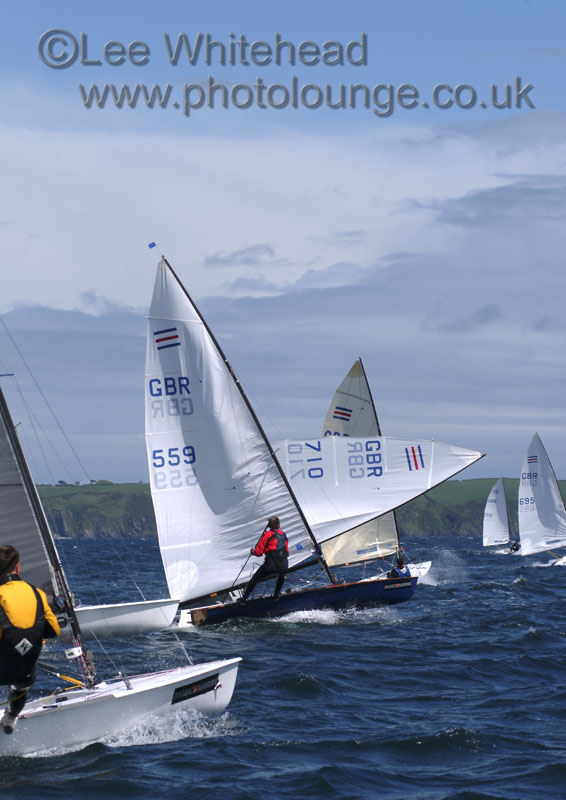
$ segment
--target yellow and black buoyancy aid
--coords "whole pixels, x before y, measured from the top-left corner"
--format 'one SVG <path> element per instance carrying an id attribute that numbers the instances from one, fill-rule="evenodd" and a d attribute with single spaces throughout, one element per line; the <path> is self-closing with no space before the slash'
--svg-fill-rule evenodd
<path id="1" fill-rule="evenodd" d="M 34 586 L 27 584 L 34 594 L 36 603 L 35 619 L 30 627 L 19 627 L 13 624 L 4 607 L 0 603 L 0 626 L 2 633 L 0 640 L 0 675 L 8 676 L 10 681 L 16 680 L 29 674 L 33 669 L 41 651 L 46 625 L 45 612 L 43 602 L 38 590 Z"/>

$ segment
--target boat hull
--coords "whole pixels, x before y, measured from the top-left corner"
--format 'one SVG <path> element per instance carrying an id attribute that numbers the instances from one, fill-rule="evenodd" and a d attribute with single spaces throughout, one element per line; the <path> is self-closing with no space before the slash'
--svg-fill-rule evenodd
<path id="1" fill-rule="evenodd" d="M 122 732 L 135 723 L 152 716 L 160 717 L 182 708 L 189 708 L 204 714 L 223 711 L 231 700 L 241 659 L 238 657 L 120 679 L 99 684 L 91 689 L 73 689 L 63 694 L 49 696 L 28 701 L 11 736 L 0 733 L 0 756 L 42 754 L 47 750 L 57 753 L 69 748 L 74 749 Z"/>
<path id="2" fill-rule="evenodd" d="M 214 624 L 237 618 L 253 618 L 280 617 L 294 612 L 327 609 L 337 610 L 360 609 L 399 603 L 410 599 L 414 593 L 418 577 L 406 578 L 371 578 L 351 583 L 331 584 L 323 587 L 283 593 L 277 601 L 270 597 L 262 597 L 249 600 L 243 604 L 239 603 L 221 604 L 191 609 L 184 617 L 190 616 L 190 621 L 193 625 Z"/>
<path id="3" fill-rule="evenodd" d="M 178 608 L 178 601 L 170 598 L 165 599 L 106 605 L 80 606 L 74 609 L 80 626 L 83 639 L 128 635 L 165 629 L 171 625 Z"/>

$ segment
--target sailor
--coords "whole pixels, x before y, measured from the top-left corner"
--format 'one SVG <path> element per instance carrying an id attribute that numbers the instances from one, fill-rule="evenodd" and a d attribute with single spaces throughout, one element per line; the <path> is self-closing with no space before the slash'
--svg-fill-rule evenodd
<path id="1" fill-rule="evenodd" d="M 410 577 L 411 575 L 409 567 L 405 565 L 402 556 L 399 556 L 397 559 L 396 566 L 393 567 L 388 574 L 388 577 L 394 578 L 395 577 Z"/>
<path id="2" fill-rule="evenodd" d="M 273 516 L 268 520 L 266 528 L 256 545 L 250 551 L 253 556 L 265 556 L 263 563 L 254 574 L 250 580 L 243 595 L 238 602 L 242 603 L 246 601 L 253 590 L 257 582 L 269 578 L 274 574 L 278 576 L 273 597 L 274 601 L 279 599 L 288 566 L 288 540 L 286 535 L 280 528 L 280 521 L 277 516 Z"/>
<path id="3" fill-rule="evenodd" d="M 8 705 L 0 721 L 1 726 L 6 734 L 12 734 L 18 717 L 26 703 L 28 692 L 36 677 L 36 665 L 45 637 L 58 637 L 60 629 L 57 619 L 49 606 L 44 592 L 22 580 L 20 576 L 20 562 L 18 550 L 10 545 L 0 546 L 0 684 L 10 684 Z"/>

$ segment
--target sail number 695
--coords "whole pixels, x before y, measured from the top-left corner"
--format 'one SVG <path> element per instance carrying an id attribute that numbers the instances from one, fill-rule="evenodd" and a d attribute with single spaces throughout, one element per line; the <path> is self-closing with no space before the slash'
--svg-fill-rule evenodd
<path id="1" fill-rule="evenodd" d="M 194 463 L 196 459 L 194 447 L 190 445 L 186 445 L 182 449 L 178 447 L 171 447 L 166 451 L 163 449 L 157 449 L 152 451 L 152 465 L 156 468 L 160 468 L 167 465 L 174 467 L 182 463 L 189 464 Z"/>

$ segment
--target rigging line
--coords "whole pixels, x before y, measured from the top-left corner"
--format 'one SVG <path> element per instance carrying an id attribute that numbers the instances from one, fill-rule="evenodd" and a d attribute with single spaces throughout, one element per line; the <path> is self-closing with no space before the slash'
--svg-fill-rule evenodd
<path id="1" fill-rule="evenodd" d="M 41 434 L 44 440 L 51 449 L 54 455 L 59 462 L 61 467 L 71 482 L 75 482 L 73 476 L 34 411 L 29 403 L 25 398 L 20 385 L 15 377 L 15 383 L 28 419 L 29 424 L 35 438 L 36 444 L 40 452 L 44 462 L 45 467 L 49 473 L 52 484 L 56 484 L 55 478 L 51 467 L 51 463 L 46 454 L 45 449 L 42 444 Z"/>
<path id="2" fill-rule="evenodd" d="M 37 448 L 43 459 L 44 466 L 50 477 L 53 484 L 55 481 L 50 465 L 49 461 L 46 456 L 41 440 L 38 434 L 38 428 L 42 431 L 45 441 L 49 443 L 49 440 L 36 417 L 37 425 L 34 422 L 32 409 L 26 401 L 22 390 L 16 376 L 15 371 L 11 366 L 8 356 L 4 352 L 5 363 L 9 366 L 10 371 L 3 374 L 2 377 L 12 377 L 16 389 L 18 393 L 28 420 L 31 431 L 34 435 Z M 18 433 L 23 434 L 19 437 L 27 440 L 27 431 L 25 427 Z M 29 455 L 33 458 L 33 450 L 28 446 Z"/>
<path id="3" fill-rule="evenodd" d="M 167 630 L 172 633 L 174 637 L 184 654 L 190 666 L 194 666 L 194 662 L 192 657 L 190 653 L 186 648 L 183 642 L 179 637 L 176 631 L 171 627 Z"/>
<path id="4" fill-rule="evenodd" d="M 70 449 L 84 473 L 88 481 L 91 481 L 87 471 L 63 428 L 60 423 L 51 406 L 18 346 L 14 338 L 7 327 L 4 320 L 0 315 L 0 321 L 21 359 L 36 387 L 43 399 L 61 433 L 66 441 Z"/>
<path id="5" fill-rule="evenodd" d="M 42 458 L 44 467 L 47 471 L 53 484 L 55 484 L 55 479 L 50 464 L 49 460 L 46 455 L 41 438 L 38 433 L 38 429 L 43 432 L 44 441 L 48 441 L 48 438 L 39 424 L 34 421 L 34 416 L 30 406 L 26 401 L 19 383 L 14 375 L 14 382 L 28 420 L 29 426 L 39 452 Z M 29 442 L 26 428 L 24 426 L 21 431 L 22 436 L 20 438 L 25 439 Z M 31 457 L 33 455 L 33 449 L 28 445 L 27 449 Z"/>

